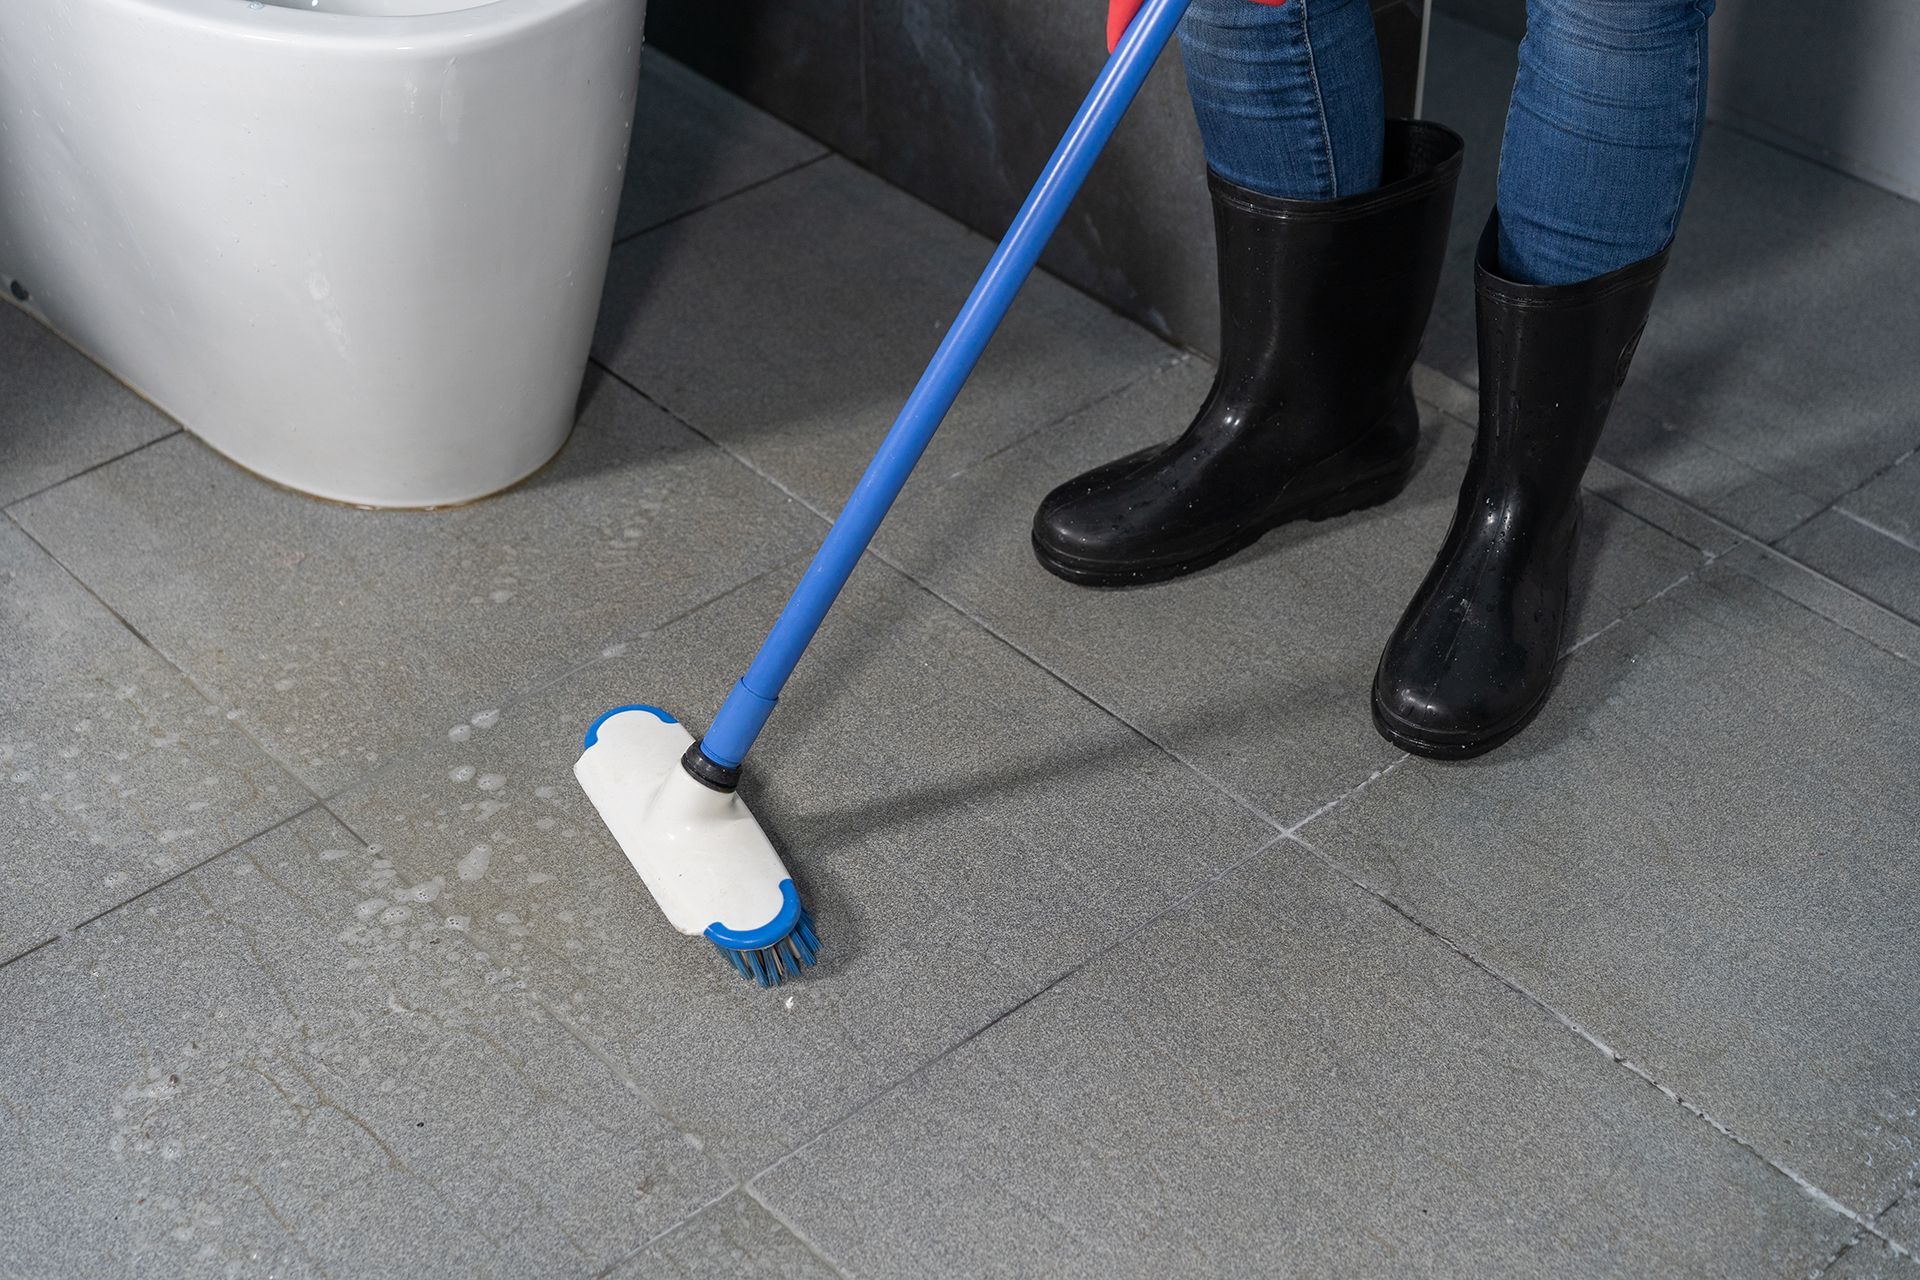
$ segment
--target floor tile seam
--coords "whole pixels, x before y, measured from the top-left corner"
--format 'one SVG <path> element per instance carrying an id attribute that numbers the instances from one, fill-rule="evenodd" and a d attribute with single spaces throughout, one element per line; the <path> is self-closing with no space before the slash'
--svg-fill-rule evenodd
<path id="1" fill-rule="evenodd" d="M 809 141 L 823 148 L 819 153 L 695 206 L 629 232 L 612 241 L 611 248 L 615 251 L 642 237 L 714 209 L 732 200 L 779 181 L 838 154 L 809 136 Z"/>
<path id="2" fill-rule="evenodd" d="M 174 434 L 191 434 L 177 417 L 128 381 L 96 355 L 55 325 L 50 318 L 17 302 L 6 291 L 0 291 L 0 306 L 10 306 L 63 344 L 111 381 L 154 412 L 173 429 L 136 448 L 144 448 Z"/>
<path id="3" fill-rule="evenodd" d="M 1343 804 L 1406 762 L 1410 757 L 1405 751 L 1388 763 L 1372 771 L 1368 777 L 1319 803 L 1289 824 L 1171 745 L 1160 741 L 1121 712 L 1105 704 L 985 619 L 940 591 L 879 551 L 878 558 L 1044 673 L 1049 678 L 1113 720 L 1190 773 L 1212 789 L 1282 836 L 1288 835 Z"/>
<path id="4" fill-rule="evenodd" d="M 1876 1220 L 1885 1216 L 1905 1202 L 1909 1195 L 1920 1188 L 1920 1161 L 1909 1167 L 1907 1174 L 1902 1178 L 1903 1186 L 1873 1215 Z"/>
<path id="5" fill-rule="evenodd" d="M 1710 569 L 1717 562 L 1744 548 L 1786 564 L 1908 630 L 1920 627 L 1915 621 L 1777 547 L 1741 531 L 1676 495 L 1659 490 L 1694 514 L 1717 525 L 1733 535 L 1735 543 L 1721 552 L 1702 552 L 1703 562 L 1683 577 L 1578 642 L 1562 654 L 1562 659 L 1622 622 L 1633 613 Z M 1757 586 L 1858 637 L 1867 644 L 1909 665 L 1920 665 L 1920 654 L 1910 654 L 1894 649 L 1816 607 L 1798 600 L 1771 584 L 1752 578 Z M 1668 530 L 1660 530 L 1686 545 L 1694 545 Z"/>
<path id="6" fill-rule="evenodd" d="M 67 484 L 182 434 L 187 434 L 182 427 L 168 419 L 171 428 L 161 434 L 78 470 L 42 487 L 8 501 L 3 509 L 10 513 L 15 508 L 52 492 Z"/>
<path id="7" fill-rule="evenodd" d="M 1071 419 L 1092 412 L 1163 374 L 1206 359 L 1168 343 L 1156 335 L 1149 335 L 1165 348 L 1160 361 L 1151 362 L 1118 384 L 1094 394 L 1087 399 L 1022 432 L 945 477 L 929 478 L 927 484 L 928 491 L 938 491 L 975 474 L 1044 433 L 1056 429 Z"/>
<path id="8" fill-rule="evenodd" d="M 719 1193 L 696 1207 L 664 1228 L 649 1235 L 637 1245 L 593 1273 L 594 1280 L 604 1280 L 630 1261 L 697 1219 L 700 1215 L 743 1189 L 743 1184 L 736 1180 Z"/>
<path id="9" fill-rule="evenodd" d="M 1845 621 L 1800 600 L 1758 579 L 1751 579 L 1760 588 L 1823 621 L 1853 635 L 1867 645 L 1909 666 L 1920 666 L 1920 645 L 1911 653 L 1894 648 L 1850 625 Z M 1870 606 L 1905 630 L 1920 636 L 1920 625 L 1874 601 L 1786 556 L 1779 558 L 1855 598 L 1856 602 Z M 1753 544 L 1764 553 L 1772 550 L 1761 544 Z"/>
<path id="10" fill-rule="evenodd" d="M 1222 780 L 1215 778 L 1177 749 L 1160 741 L 1119 711 L 1108 706 L 981 616 L 919 577 L 884 551 L 875 549 L 870 554 L 1024 661 L 1036 668 L 1050 680 L 1124 728 L 1161 754 L 1201 780 L 1205 785 L 1280 835 L 1285 833 L 1286 823 Z"/>
<path id="11" fill-rule="evenodd" d="M 634 1088 L 653 1116 L 684 1141 L 688 1132 L 650 1092 L 640 1089 L 611 1052 L 598 1045 L 544 994 L 529 991 L 530 1002 L 556 1020 L 572 1041 L 617 1081 Z M 734 1177 L 725 1189 L 654 1233 L 594 1273 L 595 1277 L 606 1277 L 631 1259 L 691 1222 L 707 1210 L 736 1192 L 744 1190 L 744 1183 Z M 373 848 L 364 835 L 324 801 L 319 806 L 337 823 L 365 847 Z"/>
<path id="12" fill-rule="evenodd" d="M 555 1019 L 573 1042 L 616 1080 L 634 1088 L 655 1118 L 684 1140 L 688 1133 L 650 1092 L 640 1089 L 613 1055 L 593 1041 L 549 999 L 538 991 L 528 993 L 532 1003 Z M 733 1193 L 744 1189 L 741 1181 L 736 1178 L 729 1182 L 727 1188 L 651 1235 L 595 1273 L 598 1278 L 608 1275 L 626 1262 L 694 1220 L 701 1214 Z M 365 836 L 327 802 L 323 801 L 316 805 L 366 848 L 375 848 Z"/>
<path id="13" fill-rule="evenodd" d="M 645 403 L 700 439 L 787 499 L 797 504 L 825 525 L 831 526 L 834 516 L 769 473 L 750 458 L 709 434 L 699 426 L 653 396 L 642 387 L 598 357 L 590 357 L 590 363 L 608 377 L 641 398 Z"/>
<path id="14" fill-rule="evenodd" d="M 1171 334 L 1157 330 L 1123 310 L 1109 299 L 1101 296 L 1050 267 L 1044 258 L 1032 268 L 1034 274 L 1042 274 L 1108 314 L 1145 334 L 1153 340 L 1181 353 L 1217 364 L 1218 356 Z M 1007 222 L 996 231 L 977 226 L 958 215 L 932 204 L 861 159 L 823 143 L 831 153 L 863 173 L 876 179 L 956 227 L 968 237 L 983 240 L 990 252 L 998 246 L 1011 228 L 1012 213 L 1007 214 Z"/>
<path id="15" fill-rule="evenodd" d="M 1707 555 L 1703 562 L 1619 613 L 1610 620 L 1563 649 L 1558 660 L 1563 663 L 1589 644 L 1607 634 L 1682 587 L 1698 579 L 1720 557 Z"/>
<path id="16" fill-rule="evenodd" d="M 1690 514 L 1707 522 L 1735 541 L 1765 542 L 1661 483 L 1596 451 L 1595 456 L 1649 492 L 1669 500 Z M 1678 532 L 1638 512 L 1633 511 L 1602 493 L 1587 486 L 1583 478 L 1583 491 L 1623 511 L 1678 542 L 1705 552 Z M 1476 400 L 1480 392 L 1434 366 L 1422 364 L 1430 374 Z M 1477 425 L 1427 398 L 1423 401 L 1439 413 L 1477 435 Z M 1705 441 L 1700 442 L 1721 456 L 1749 470 L 1756 469 Z M 1769 475 L 1767 478 L 1804 497 L 1812 497 Z"/>
<path id="17" fill-rule="evenodd" d="M 1902 462 L 1914 456 L 1920 449 L 1909 449 L 1853 487 L 1795 522 L 1791 527 L 1770 539 L 1758 537 L 1700 506 L 1696 502 L 1624 464 L 1602 456 L 1602 460 L 1650 492 L 1670 500 L 1690 514 L 1705 521 L 1736 541 L 1719 553 L 1708 553 L 1677 531 L 1614 500 L 1583 483 L 1583 490 L 1672 539 L 1716 558 L 1747 542 L 1790 562 L 1898 618 L 1903 616 L 1827 575 L 1780 548 L 1779 544 L 1824 514 L 1834 510 L 1917 551 L 1920 546 L 1862 519 L 1843 506 L 1846 500 Z M 1765 473 L 1705 440 L 1698 441 L 1715 453 L 1782 486 L 1797 495 L 1819 501 L 1793 485 Z M 1450 375 L 1430 365 L 1423 365 L 1432 375 L 1468 394 L 1478 394 Z M 1428 399 L 1422 400 L 1437 412 L 1472 431 L 1475 425 Z"/>
<path id="18" fill-rule="evenodd" d="M 1754 538 L 1771 549 L 1778 550 L 1784 555 L 1792 555 L 1781 547 L 1783 543 L 1805 532 L 1825 516 L 1836 515 L 1843 517 L 1910 547 L 1916 545 L 1905 537 L 1882 528 L 1863 517 L 1846 505 L 1848 500 L 1854 497 L 1874 481 L 1891 470 L 1894 464 L 1888 464 L 1845 492 L 1824 503 L 1771 538 Z"/>
<path id="19" fill-rule="evenodd" d="M 1656 423 L 1656 428 L 1668 434 L 1680 434 L 1685 441 L 1708 451 L 1717 457 L 1792 494 L 1821 506 L 1827 503 L 1797 483 L 1777 475 L 1734 453 L 1715 441 L 1700 434 L 1675 432 Z M 1651 486 L 1659 487 L 1652 479 L 1618 461 L 1602 459 Z"/>
<path id="20" fill-rule="evenodd" d="M 811 553 L 796 553 L 647 627 L 609 642 L 598 651 L 548 676 L 537 680 L 498 699 L 495 710 L 505 713 L 523 706 L 594 667 L 619 660 L 623 653 L 613 652 L 646 641 L 741 592 L 788 571 Z M 399 743 L 378 763 L 317 799 L 330 806 L 356 790 L 364 788 L 394 769 L 417 760 L 446 739 L 427 732 Z"/>
<path id="21" fill-rule="evenodd" d="M 1765 541 L 1772 547 L 1800 532 L 1823 515 L 1837 513 L 1856 520 L 1879 532 L 1910 545 L 1914 544 L 1859 517 L 1847 504 L 1848 500 L 1855 497 L 1874 483 L 1920 453 L 1920 445 L 1906 450 L 1866 476 L 1857 484 L 1820 507 L 1774 538 Z"/>
<path id="22" fill-rule="evenodd" d="M 64 928 L 26 950 L 0 961 L 1 970 L 49 946 L 71 937 L 109 915 L 122 910 L 262 838 L 271 834 L 324 808 L 322 801 L 314 799 L 295 812 L 267 823 L 242 838 L 225 845 L 88 917 Z"/>
<path id="23" fill-rule="evenodd" d="M 1911 1161 L 1899 1181 L 1900 1185 L 1881 1207 L 1870 1215 L 1870 1220 L 1876 1224 L 1908 1200 L 1909 1195 L 1920 1189 L 1920 1160 Z M 1897 1247 L 1919 1265 L 1920 1255 L 1914 1252 L 1916 1245 L 1920 1245 L 1920 1236 L 1909 1236 L 1913 1243 L 1903 1240 L 1897 1243 Z"/>
<path id="24" fill-rule="evenodd" d="M 1648 515 L 1632 508 L 1608 493 L 1583 485 L 1583 494 L 1609 507 L 1640 525 L 1691 550 L 1707 560 L 1715 559 L 1738 546 L 1743 536 L 1731 529 L 1725 530 L 1726 545 L 1719 550 L 1703 546 L 1666 527 Z M 1672 496 L 1623 471 L 1630 481 L 1658 497 L 1667 498 Z"/>
<path id="25" fill-rule="evenodd" d="M 139 644 L 179 676 L 203 703 L 223 713 L 232 709 L 224 705 L 225 701 L 171 654 L 148 637 L 59 556 L 55 550 L 40 539 L 9 509 L 3 513 L 8 520 L 99 607 Z M 229 717 L 225 721 L 232 726 L 269 761 L 278 767 L 297 788 L 315 802 L 322 797 L 301 777 L 295 766 L 261 740 L 243 718 Z"/>
<path id="26" fill-rule="evenodd" d="M 1808 1280 L 1821 1280 L 1866 1238 L 1863 1232 L 1855 1230 L 1827 1257 L 1815 1266 L 1809 1274 Z"/>
<path id="27" fill-rule="evenodd" d="M 1411 753 L 1403 751 L 1398 757 L 1340 795 L 1324 803 L 1284 829 L 1281 838 L 1296 837 L 1298 833 L 1312 823 L 1359 797 L 1362 793 L 1412 759 Z"/>
<path id="28" fill-rule="evenodd" d="M 756 1188 L 749 1183 L 743 1183 L 742 1188 L 745 1194 L 818 1259 L 824 1265 L 844 1280 L 853 1280 L 852 1274 L 846 1266 L 833 1256 L 815 1239 L 792 1218 L 772 1203 Z"/>
<path id="29" fill-rule="evenodd" d="M 1148 335 L 1165 347 L 1166 360 L 1150 363 L 1127 379 L 1059 412 L 943 477 L 924 476 L 923 485 L 929 494 L 976 473 L 987 464 L 1078 415 L 1089 412 L 1161 374 L 1205 358 L 1183 350 L 1154 335 Z M 724 453 L 785 496 L 830 525 L 837 516 L 796 491 L 752 460 L 652 396 L 642 387 L 595 356 L 593 365 L 640 397 L 649 404 Z"/>
<path id="30" fill-rule="evenodd" d="M 1697 1103 L 1656 1078 L 1646 1066 L 1615 1049 L 1602 1038 L 1509 975 L 1498 966 L 1466 949 L 1435 925 L 1366 880 L 1300 835 L 1291 835 L 1283 838 L 1301 846 L 1326 866 L 1441 945 L 1553 1019 L 1600 1054 L 1784 1178 L 1819 1207 L 1853 1223 L 1856 1228 L 1874 1236 L 1899 1255 L 1908 1256 L 1907 1248 L 1878 1229 L 1871 1215 L 1863 1215 L 1810 1180 L 1797 1169 L 1775 1159 Z"/>
<path id="31" fill-rule="evenodd" d="M 842 1129 L 865 1112 L 908 1087 L 1008 1019 L 1031 1006 L 1074 977 L 1136 940 L 1139 936 L 1278 847 L 1287 838 L 1277 832 L 1242 857 L 1202 879 L 1187 890 L 1180 893 L 1137 924 L 1130 925 L 1025 996 L 987 1018 L 983 1023 L 903 1072 L 898 1078 L 880 1085 L 744 1180 L 749 1190 L 771 1173 Z"/>
<path id="32" fill-rule="evenodd" d="M 1837 502 L 1831 510 L 1868 530 L 1912 551 L 1920 552 L 1920 541 L 1886 528 L 1844 506 L 1841 502 Z"/>

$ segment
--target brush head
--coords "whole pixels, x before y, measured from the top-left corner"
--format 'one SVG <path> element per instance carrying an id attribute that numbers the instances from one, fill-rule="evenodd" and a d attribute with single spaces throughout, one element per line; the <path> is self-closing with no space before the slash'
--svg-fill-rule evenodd
<path id="1" fill-rule="evenodd" d="M 800 906 L 797 892 L 789 879 L 781 885 L 788 904 L 781 915 L 763 929 L 747 935 L 727 930 L 716 924 L 705 931 L 706 935 L 741 975 L 763 987 L 777 986 L 786 978 L 799 976 L 800 972 L 816 962 L 819 943 L 810 915 Z"/>
<path id="2" fill-rule="evenodd" d="M 574 771 L 584 791 L 671 924 L 683 934 L 707 936 L 744 977 L 770 987 L 816 962 L 819 940 L 781 859 L 739 795 L 696 779 L 681 762 L 694 739 L 671 715 L 655 707 L 634 704 L 607 712 L 590 727 Z"/>

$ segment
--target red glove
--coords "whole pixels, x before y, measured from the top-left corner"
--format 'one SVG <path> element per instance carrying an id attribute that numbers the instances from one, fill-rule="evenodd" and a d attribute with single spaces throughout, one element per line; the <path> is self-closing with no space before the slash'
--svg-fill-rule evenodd
<path id="1" fill-rule="evenodd" d="M 1107 27 L 1107 42 L 1110 54 L 1145 0 L 1109 0 L 1109 11 Z M 1287 0 L 1253 0 L 1253 2 L 1274 6 L 1283 5 Z"/>

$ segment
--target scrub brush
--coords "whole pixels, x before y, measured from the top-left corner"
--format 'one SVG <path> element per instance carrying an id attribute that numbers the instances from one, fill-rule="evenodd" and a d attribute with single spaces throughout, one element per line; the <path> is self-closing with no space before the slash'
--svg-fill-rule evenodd
<path id="1" fill-rule="evenodd" d="M 1124 35 L 751 664 L 699 742 L 666 711 L 640 703 L 606 711 L 588 730 L 574 774 L 673 927 L 685 934 L 706 936 L 742 975 L 766 988 L 797 974 L 818 959 L 819 938 L 784 865 L 737 792 L 741 765 L 788 679 L 993 335 L 1104 146 L 1171 36 L 1191 0 L 1149 0 Z"/>

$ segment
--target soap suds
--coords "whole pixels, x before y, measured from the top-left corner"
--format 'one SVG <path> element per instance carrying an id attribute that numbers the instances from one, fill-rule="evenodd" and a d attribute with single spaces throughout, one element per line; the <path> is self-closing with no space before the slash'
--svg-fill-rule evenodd
<path id="1" fill-rule="evenodd" d="M 466 855 L 461 858 L 457 866 L 457 876 L 464 881 L 476 881 L 485 876 L 492 859 L 492 849 L 485 845 L 476 845 Z"/>

